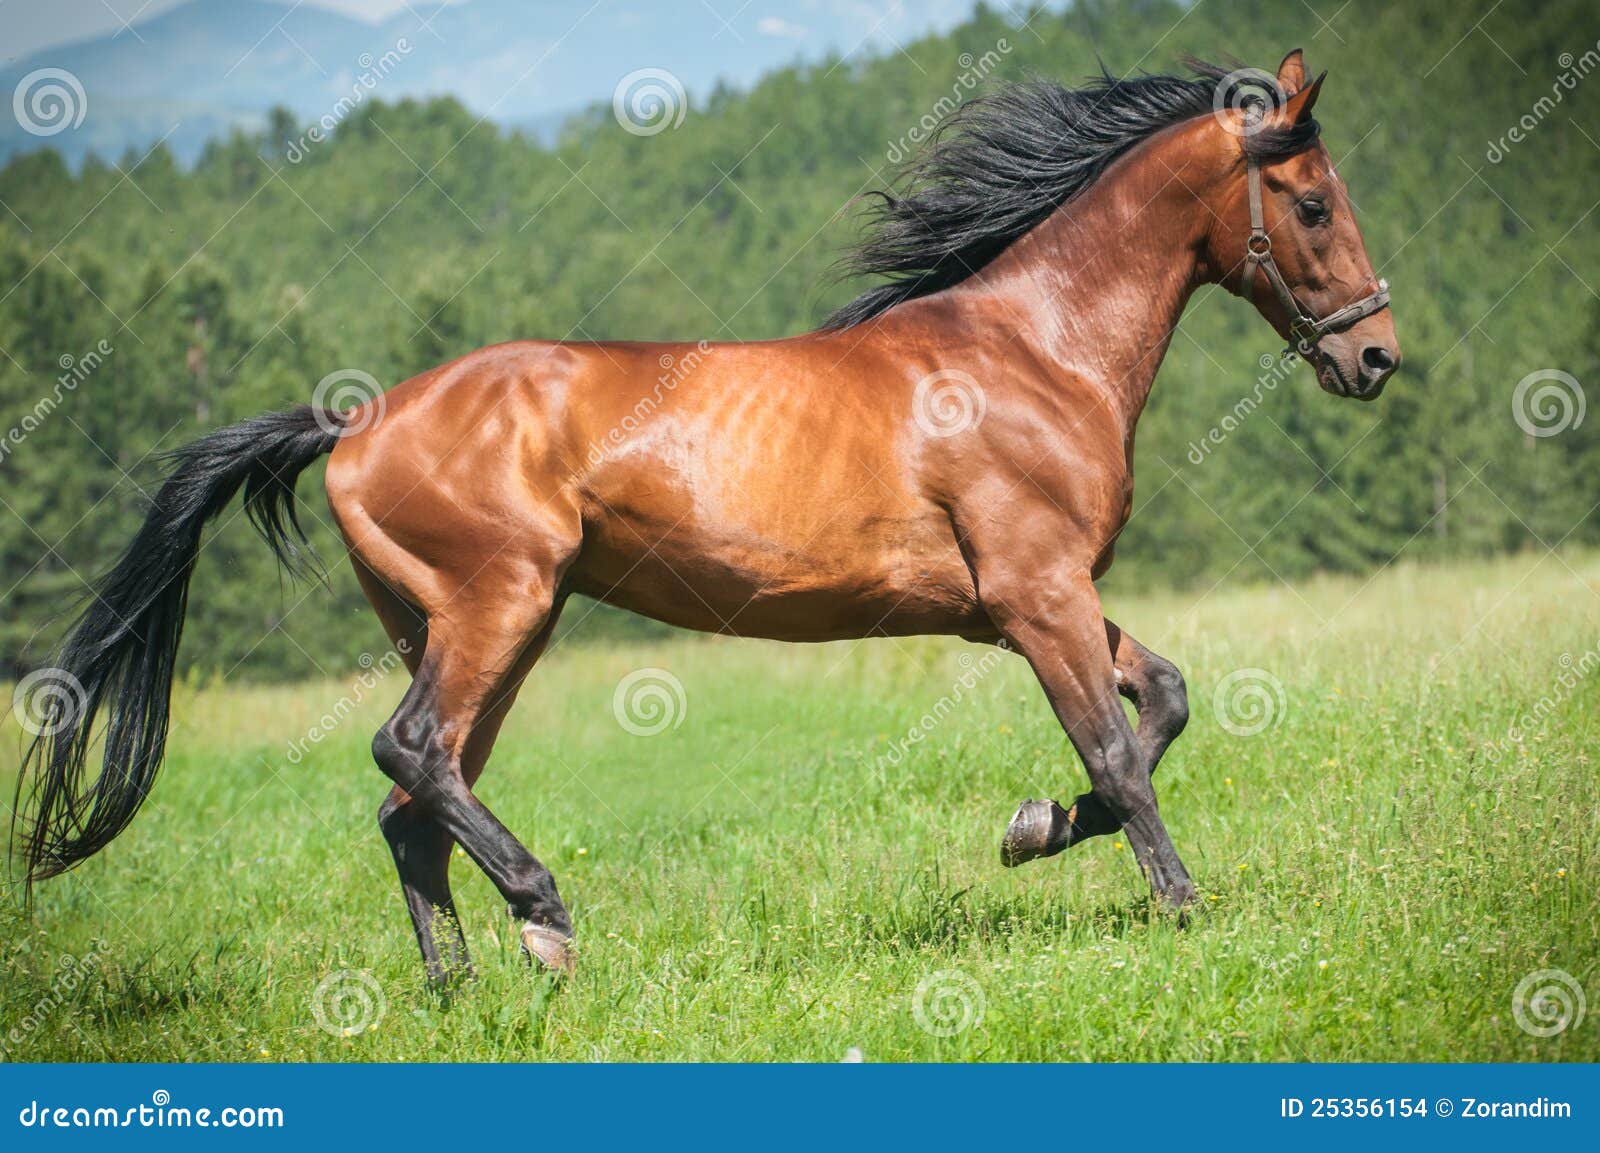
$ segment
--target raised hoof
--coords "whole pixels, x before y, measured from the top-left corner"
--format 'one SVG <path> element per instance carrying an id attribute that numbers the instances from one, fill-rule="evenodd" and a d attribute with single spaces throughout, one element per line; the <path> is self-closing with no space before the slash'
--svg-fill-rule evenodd
<path id="1" fill-rule="evenodd" d="M 1053 800 L 1028 800 L 1021 804 L 1012 819 L 1002 840 L 1001 861 L 1004 867 L 1012 868 L 1032 860 L 1057 854 L 1068 846 L 1072 817 Z"/>
<path id="2" fill-rule="evenodd" d="M 527 923 L 521 929 L 522 951 L 536 966 L 562 976 L 571 976 L 575 968 L 575 957 L 572 938 L 552 927 Z"/>

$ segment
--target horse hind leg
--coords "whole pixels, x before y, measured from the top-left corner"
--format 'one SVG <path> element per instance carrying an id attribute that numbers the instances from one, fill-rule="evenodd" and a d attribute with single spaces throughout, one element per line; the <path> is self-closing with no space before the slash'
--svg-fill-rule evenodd
<path id="1" fill-rule="evenodd" d="M 461 846 L 497 886 L 514 917 L 520 920 L 524 951 L 545 967 L 563 971 L 572 969 L 572 923 L 550 873 L 471 791 L 513 697 L 549 638 L 558 611 L 554 572 L 512 580 L 481 571 L 459 589 L 445 613 L 430 619 L 426 648 L 411 686 L 395 713 L 373 739 L 374 758 L 407 800 Z"/>
<path id="2" fill-rule="evenodd" d="M 469 952 L 455 910 L 448 874 L 454 839 L 401 788 L 394 786 L 379 807 L 378 825 L 390 849 L 422 957 L 430 980 L 440 986 L 472 976 Z M 394 592 L 360 558 L 352 558 L 358 580 L 395 647 L 414 676 L 426 643 L 426 627 L 419 613 Z"/>
<path id="3" fill-rule="evenodd" d="M 390 847 L 428 977 L 435 984 L 443 987 L 472 976 L 472 966 L 450 889 L 448 871 L 454 839 L 402 789 L 395 786 L 379 808 L 378 826 Z"/>
<path id="4" fill-rule="evenodd" d="M 443 824 L 397 784 L 379 809 L 379 825 L 391 847 L 428 976 L 436 985 L 445 986 L 473 977 L 473 969 L 447 877 L 453 847 L 458 843 Z M 460 757 L 460 775 L 469 789 L 480 776 L 520 684 L 545 647 L 554 628 L 557 606 L 514 672 L 512 683 L 474 726 Z"/>
<path id="5" fill-rule="evenodd" d="M 1112 655 L 1118 692 L 1135 706 L 1139 721 L 1134 735 L 1152 775 L 1168 747 L 1185 728 L 1189 717 L 1185 679 L 1173 663 L 1149 650 L 1108 619 L 1104 622 Z M 1103 799 L 1093 791 L 1079 795 L 1066 810 L 1053 800 L 1025 800 L 1014 816 L 1002 842 L 1002 861 L 1006 868 L 1056 854 L 1084 840 L 1120 831 L 1122 826 Z"/>

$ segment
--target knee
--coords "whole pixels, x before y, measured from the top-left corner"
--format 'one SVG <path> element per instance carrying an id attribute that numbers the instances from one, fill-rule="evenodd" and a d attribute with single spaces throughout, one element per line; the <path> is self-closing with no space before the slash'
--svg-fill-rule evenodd
<path id="1" fill-rule="evenodd" d="M 404 788 L 403 778 L 409 775 L 408 767 L 414 756 L 414 751 L 406 747 L 396 726 L 392 720 L 378 730 L 372 741 L 371 752 L 374 760 L 385 774 L 397 784 Z"/>
<path id="2" fill-rule="evenodd" d="M 444 784 L 437 757 L 431 757 L 427 739 L 392 720 L 376 732 L 371 746 L 373 758 L 384 773 L 413 799 L 427 804 L 436 798 Z M 389 798 L 380 809 L 379 819 L 382 824 L 388 815 L 402 810 L 399 803 Z"/>
<path id="3" fill-rule="evenodd" d="M 1176 666 L 1166 660 L 1158 660 L 1149 671 L 1149 691 L 1152 701 L 1159 709 L 1165 725 L 1174 737 L 1186 727 L 1190 715 L 1185 678 Z"/>

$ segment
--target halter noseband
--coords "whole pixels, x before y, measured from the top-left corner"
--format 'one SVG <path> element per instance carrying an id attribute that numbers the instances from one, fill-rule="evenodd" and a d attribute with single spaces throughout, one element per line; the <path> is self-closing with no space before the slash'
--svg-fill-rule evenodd
<path id="1" fill-rule="evenodd" d="M 1272 256 L 1272 243 L 1264 225 L 1263 202 L 1260 168 L 1256 160 L 1250 157 L 1247 162 L 1248 194 L 1251 227 L 1242 279 L 1244 299 L 1253 301 L 1253 280 L 1258 266 L 1264 274 L 1290 319 L 1290 346 L 1285 349 L 1284 355 L 1298 354 L 1309 361 L 1322 337 L 1347 330 L 1363 319 L 1389 306 L 1390 298 L 1388 282 L 1379 278 L 1378 290 L 1320 319 L 1312 317 L 1302 308 L 1284 279 Z"/>

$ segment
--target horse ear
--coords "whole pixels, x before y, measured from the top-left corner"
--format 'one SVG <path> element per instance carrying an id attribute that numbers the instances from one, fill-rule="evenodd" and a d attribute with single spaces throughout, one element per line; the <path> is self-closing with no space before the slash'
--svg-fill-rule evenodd
<path id="1" fill-rule="evenodd" d="M 1313 82 L 1294 93 L 1283 106 L 1282 119 L 1289 124 L 1297 124 L 1309 119 L 1327 73 L 1325 70 Z"/>
<path id="2" fill-rule="evenodd" d="M 1307 76 L 1302 49 L 1296 48 L 1287 54 L 1280 65 L 1277 74 L 1277 81 L 1285 97 L 1291 97 L 1298 93 L 1305 85 Z"/>

